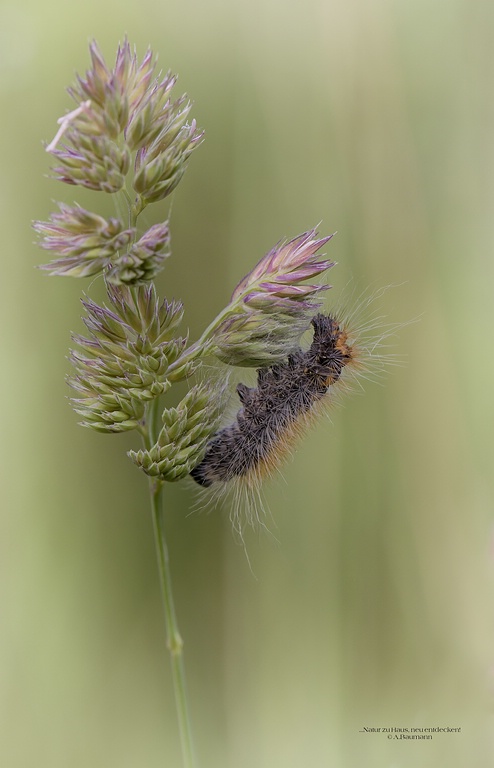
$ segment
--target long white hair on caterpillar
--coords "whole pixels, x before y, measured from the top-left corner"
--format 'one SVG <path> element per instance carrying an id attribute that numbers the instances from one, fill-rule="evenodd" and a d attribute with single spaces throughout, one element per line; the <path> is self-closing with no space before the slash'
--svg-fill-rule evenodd
<path id="1" fill-rule="evenodd" d="M 232 422 L 218 430 L 209 441 L 203 459 L 189 474 L 203 490 L 200 497 L 208 504 L 217 505 L 227 499 L 230 503 L 230 515 L 234 531 L 242 541 L 244 526 L 264 526 L 267 513 L 261 492 L 264 481 L 278 471 L 299 440 L 320 417 L 357 383 L 362 388 L 361 380 L 379 380 L 386 368 L 400 363 L 399 358 L 390 351 L 391 339 L 403 324 L 385 323 L 385 317 L 371 306 L 388 289 L 384 288 L 373 292 L 366 291 L 356 299 L 350 312 L 338 307 L 327 314 L 319 313 L 312 318 L 313 339 L 308 349 L 296 348 L 284 362 L 257 369 L 257 386 L 249 387 L 240 382 L 236 389 L 241 406 Z"/>

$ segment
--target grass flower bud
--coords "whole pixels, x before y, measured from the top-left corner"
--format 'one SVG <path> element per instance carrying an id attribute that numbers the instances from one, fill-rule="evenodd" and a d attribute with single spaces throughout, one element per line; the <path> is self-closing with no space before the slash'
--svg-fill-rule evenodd
<path id="1" fill-rule="evenodd" d="M 154 278 L 162 268 L 164 262 L 170 255 L 170 236 L 168 222 L 164 222 L 152 226 L 139 240 L 115 259 L 107 274 L 107 281 L 117 285 L 122 284 L 133 285 L 143 282 L 148 282 Z"/>
<path id="2" fill-rule="evenodd" d="M 91 122 L 92 110 L 85 110 L 74 120 L 66 132 L 67 146 L 61 149 L 52 148 L 51 153 L 58 161 L 60 165 L 54 167 L 53 172 L 56 179 L 72 185 L 79 185 L 89 189 L 111 193 L 117 193 L 124 185 L 126 175 L 130 169 L 131 157 L 129 149 L 125 146 L 119 146 L 110 138 L 104 135 L 95 135 L 91 132 L 97 127 Z"/>
<path id="3" fill-rule="evenodd" d="M 74 410 L 83 417 L 82 426 L 89 427 L 99 432 L 108 433 L 117 433 L 138 428 L 141 419 L 144 413 L 144 404 L 134 398 L 115 392 L 97 392 L 90 384 L 85 385 L 81 378 L 77 377 L 68 381 L 83 397 L 72 399 Z"/>
<path id="4" fill-rule="evenodd" d="M 60 258 L 40 267 L 54 275 L 85 277 L 101 273 L 113 262 L 117 259 L 120 252 L 125 250 L 135 235 L 135 228 L 125 229 L 121 221 L 114 218 L 106 219 L 79 206 L 70 206 L 59 203 L 60 212 L 53 213 L 48 222 L 35 222 L 33 226 L 40 237 L 41 248 L 60 254 Z"/>
<path id="5" fill-rule="evenodd" d="M 166 409 L 162 415 L 163 426 L 154 445 L 148 450 L 129 451 L 128 455 L 146 474 L 164 481 L 174 481 L 185 478 L 202 459 L 208 442 L 217 429 L 226 401 L 226 382 L 211 395 L 211 388 L 206 383 L 194 386 L 176 408 Z"/>
<path id="6" fill-rule="evenodd" d="M 82 301 L 88 314 L 84 320 L 90 337 L 74 336 L 74 340 L 82 350 L 82 353 L 73 351 L 70 356 L 76 372 L 67 382 L 84 397 L 72 400 L 75 410 L 86 418 L 81 424 L 103 431 L 113 432 L 136 428 L 143 414 L 143 405 L 162 394 L 172 385 L 167 375 L 168 367 L 180 357 L 186 343 L 184 339 L 175 337 L 174 332 L 183 315 L 181 303 L 158 302 L 153 284 L 131 289 L 108 285 L 110 306 L 100 306 L 89 300 Z M 189 374 L 194 370 L 191 365 L 185 373 Z"/>
<path id="7" fill-rule="evenodd" d="M 137 152 L 135 167 L 134 189 L 139 195 L 144 205 L 161 200 L 173 191 L 181 179 L 186 169 L 186 163 L 193 150 L 202 140 L 203 133 L 198 133 L 194 119 L 190 125 L 184 121 L 191 106 L 187 106 L 183 111 L 176 115 L 171 126 L 165 128 L 149 146 L 143 147 Z"/>
<path id="8" fill-rule="evenodd" d="M 261 367 L 286 358 L 300 336 L 307 328 L 310 318 L 304 314 L 296 318 L 279 312 L 275 313 L 246 313 L 240 314 L 234 314 L 223 321 L 216 332 L 214 339 L 214 353 L 218 359 L 229 365 L 248 367 Z"/>
<path id="9" fill-rule="evenodd" d="M 309 231 L 287 242 L 281 242 L 270 251 L 238 285 L 234 291 L 229 305 L 224 311 L 212 337 L 214 354 L 222 361 L 231 365 L 263 367 L 285 359 L 309 324 L 315 310 L 321 303 L 314 299 L 320 291 L 325 290 L 331 286 L 316 284 L 301 284 L 305 280 L 314 278 L 335 264 L 315 254 L 332 236 L 318 239 L 316 230 Z"/>
<path id="10" fill-rule="evenodd" d="M 135 209 L 139 212 L 146 203 L 162 199 L 174 189 L 185 171 L 185 164 L 190 154 L 202 139 L 202 133 L 197 130 L 195 122 L 187 123 L 191 105 L 185 94 L 173 102 L 169 94 L 177 79 L 169 71 L 163 78 L 155 76 L 155 64 L 149 49 L 140 64 L 126 39 L 118 50 L 114 69 L 109 68 L 95 42 L 90 45 L 91 67 L 68 91 L 78 107 L 58 120 L 61 126 L 55 138 L 46 148 L 59 163 L 53 170 L 56 178 L 70 184 L 80 185 L 91 189 L 114 193 L 123 188 L 126 176 L 132 166 L 132 155 L 136 152 L 134 188 L 141 197 Z"/>
<path id="11" fill-rule="evenodd" d="M 103 273 L 109 283 L 120 285 L 135 285 L 152 280 L 162 268 L 165 260 L 170 254 L 170 237 L 168 221 L 154 225 L 136 242 L 132 243 L 136 235 L 136 228 L 124 229 L 122 222 L 114 218 L 107 220 L 78 206 L 72 207 L 60 203 L 60 213 L 53 213 L 49 222 L 35 222 L 33 226 L 40 236 L 40 244 L 44 249 L 60 254 L 61 257 L 41 267 L 52 275 L 58 275 L 76 277 L 85 277 Z"/>
<path id="12" fill-rule="evenodd" d="M 277 298 L 285 298 L 292 302 L 298 302 L 307 305 L 304 300 L 308 297 L 330 286 L 310 285 L 299 286 L 302 281 L 317 276 L 335 264 L 328 260 L 317 260 L 321 257 L 316 255 L 317 251 L 331 239 L 332 235 L 317 240 L 317 233 L 314 229 L 306 232 L 287 242 L 280 242 L 267 254 L 256 265 L 237 286 L 232 295 L 232 303 L 237 300 L 242 301 L 248 304 L 251 296 L 261 293 L 273 298 L 273 304 Z M 310 310 L 319 305 L 311 303 Z"/>

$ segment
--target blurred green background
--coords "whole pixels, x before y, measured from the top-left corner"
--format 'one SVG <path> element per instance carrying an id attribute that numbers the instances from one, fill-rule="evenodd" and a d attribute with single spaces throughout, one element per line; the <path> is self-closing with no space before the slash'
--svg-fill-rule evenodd
<path id="1" fill-rule="evenodd" d="M 396 351 L 407 359 L 380 387 L 372 383 L 325 419 L 300 446 L 281 479 L 266 489 L 272 536 L 262 531 L 246 536 L 248 559 L 232 535 L 227 510 L 187 514 L 196 496 L 188 483 L 169 488 L 168 533 L 198 751 L 203 768 L 440 768 L 486 768 L 493 764 L 492 718 L 494 681 L 492 458 L 494 365 L 491 357 L 493 317 L 494 99 L 494 5 L 480 0 L 266 0 L 205 2 L 13 0 L 0 4 L 2 288 L 2 456 L 0 566 L 0 768 L 175 768 L 180 760 L 145 477 L 125 457 L 133 436 L 106 437 L 80 428 L 65 398 L 70 331 L 81 331 L 79 295 L 90 282 L 49 278 L 34 269 L 46 256 L 33 243 L 30 220 L 47 218 L 57 199 L 94 206 L 109 201 L 51 181 L 41 141 L 53 138 L 57 119 L 72 105 L 64 90 L 89 64 L 87 42 L 96 37 L 109 63 L 126 32 L 142 56 L 150 43 L 162 67 L 180 73 L 179 89 L 195 99 L 194 115 L 207 134 L 173 200 L 172 228 L 174 255 L 158 282 L 161 294 L 184 299 L 192 339 L 223 306 L 239 278 L 283 236 L 292 237 L 321 221 L 320 233 L 339 232 L 326 250 L 339 264 L 332 272 L 328 307 L 350 279 L 358 290 L 396 283 L 379 304 L 391 322 L 419 321 L 400 331 Z M 365 727 L 436 727 L 461 727 L 461 733 L 419 742 L 388 740 L 384 734 L 358 732 Z"/>

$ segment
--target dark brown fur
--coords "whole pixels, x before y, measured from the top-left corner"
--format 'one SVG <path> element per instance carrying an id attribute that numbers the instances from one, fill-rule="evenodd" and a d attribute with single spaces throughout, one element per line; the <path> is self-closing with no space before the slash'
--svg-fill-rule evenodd
<path id="1" fill-rule="evenodd" d="M 313 319 L 314 336 L 310 348 L 304 352 L 300 348 L 290 355 L 286 362 L 258 370 L 257 388 L 249 388 L 242 383 L 236 387 L 242 406 L 232 424 L 219 430 L 209 442 L 204 458 L 190 474 L 202 487 L 209 487 L 217 482 L 226 482 L 236 477 L 240 477 L 265 462 L 269 462 L 278 444 L 282 443 L 286 432 L 291 429 L 297 420 L 308 413 L 316 402 L 322 399 L 331 385 L 339 379 L 342 369 L 352 358 L 352 349 L 347 343 L 347 335 L 334 317 L 318 314 Z"/>

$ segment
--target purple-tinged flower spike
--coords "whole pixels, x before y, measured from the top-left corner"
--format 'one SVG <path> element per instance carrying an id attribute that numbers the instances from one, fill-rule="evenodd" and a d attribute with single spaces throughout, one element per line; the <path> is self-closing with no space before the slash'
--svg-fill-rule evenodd
<path id="1" fill-rule="evenodd" d="M 62 181 L 112 193 L 120 190 L 131 167 L 132 153 L 137 152 L 135 188 L 141 197 L 136 206 L 137 213 L 148 202 L 161 199 L 172 191 L 184 173 L 186 162 L 193 149 L 203 139 L 193 120 L 190 126 L 187 120 L 191 107 L 186 94 L 172 102 L 170 92 L 177 78 L 169 72 L 161 79 L 154 74 L 155 64 L 149 49 L 140 64 L 126 39 L 118 51 L 114 68 L 109 69 L 95 42 L 90 45 L 91 68 L 68 90 L 78 107 L 59 120 L 61 128 L 47 149 L 60 163 L 54 170 L 55 176 Z"/>
<path id="2" fill-rule="evenodd" d="M 181 179 L 186 169 L 186 162 L 194 149 L 202 140 L 203 134 L 197 131 L 195 119 L 189 125 L 186 121 L 186 116 L 191 106 L 187 105 L 184 109 L 171 119 L 169 127 L 165 127 L 155 140 L 149 145 L 141 148 L 137 153 L 135 165 L 135 177 L 133 183 L 134 189 L 139 195 L 143 205 L 161 200 L 174 190 Z"/>
<path id="3" fill-rule="evenodd" d="M 280 242 L 267 254 L 262 258 L 250 273 L 241 281 L 233 292 L 231 301 L 241 300 L 248 306 L 265 309 L 270 305 L 282 308 L 290 314 L 297 311 L 297 305 L 301 304 L 312 311 L 319 303 L 310 301 L 310 297 L 331 286 L 315 284 L 300 285 L 303 281 L 316 276 L 334 266 L 334 262 L 316 256 L 317 251 L 331 239 L 333 235 L 318 240 L 316 230 L 312 229 L 286 242 Z"/>
<path id="4" fill-rule="evenodd" d="M 60 212 L 53 213 L 48 222 L 33 222 L 34 229 L 40 236 L 40 244 L 42 248 L 60 255 L 60 257 L 41 267 L 52 275 L 59 275 L 77 277 L 85 277 L 101 273 L 118 258 L 119 253 L 124 252 L 135 235 L 135 228 L 125 229 L 123 223 L 113 217 L 108 220 L 79 206 L 70 206 L 59 203 Z"/>
<path id="5" fill-rule="evenodd" d="M 168 221 L 151 226 L 145 234 L 126 251 L 120 254 L 114 261 L 106 275 L 108 282 L 117 285 L 134 285 L 152 280 L 161 270 L 164 262 L 170 255 L 170 237 Z"/>
<path id="6" fill-rule="evenodd" d="M 136 242 L 132 242 L 136 236 L 136 228 L 124 229 L 122 222 L 114 218 L 107 220 L 96 214 L 79 207 L 75 207 L 59 204 L 61 212 L 52 214 L 49 222 L 35 222 L 33 226 L 40 236 L 40 245 L 45 249 L 61 255 L 61 257 L 41 267 L 52 275 L 82 277 L 104 274 L 109 283 L 132 285 L 150 281 L 162 269 L 164 260 L 170 255 L 170 237 L 168 221 L 154 225 Z"/>
<path id="7" fill-rule="evenodd" d="M 53 140 L 47 148 L 60 164 L 53 168 L 54 178 L 69 184 L 82 186 L 91 190 L 102 191 L 112 194 L 117 192 L 123 188 L 126 176 L 131 166 L 131 152 L 125 144 L 118 144 L 115 138 L 105 134 L 100 124 L 98 112 L 92 102 L 86 102 L 81 110 L 74 110 L 71 120 L 60 120 L 65 128 L 63 135 L 65 142 L 58 149 Z"/>
<path id="8" fill-rule="evenodd" d="M 316 252 L 331 239 L 332 235 L 317 240 L 317 232 L 313 229 L 287 242 L 283 241 L 274 247 L 238 285 L 234 291 L 229 305 L 221 314 L 221 321 L 216 325 L 212 339 L 214 344 L 213 351 L 219 359 L 230 365 L 253 366 L 266 366 L 285 359 L 309 324 L 314 311 L 322 304 L 314 297 L 331 286 L 316 284 L 302 284 L 305 280 L 314 278 L 333 266 L 334 262 L 322 258 Z"/>

